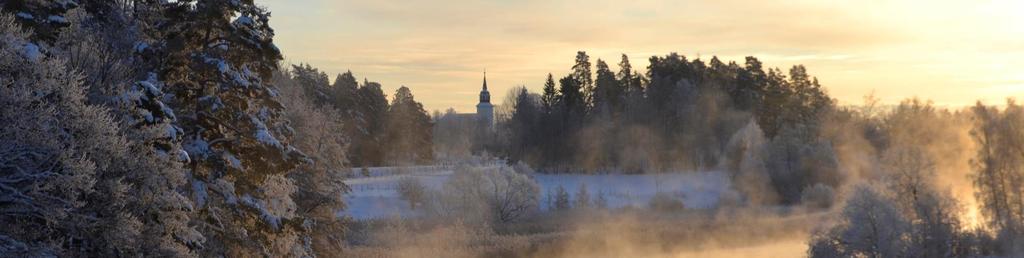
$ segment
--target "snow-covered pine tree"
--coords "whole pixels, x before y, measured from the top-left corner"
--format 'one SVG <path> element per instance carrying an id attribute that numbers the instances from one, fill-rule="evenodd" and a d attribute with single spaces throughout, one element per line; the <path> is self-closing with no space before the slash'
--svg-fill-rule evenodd
<path id="1" fill-rule="evenodd" d="M 301 86 L 316 104 L 321 105 L 328 103 L 331 99 L 330 84 L 327 74 L 320 70 L 307 64 L 302 64 L 298 65 L 292 65 L 291 73 L 295 76 L 291 78 Z"/>
<path id="2" fill-rule="evenodd" d="M 4 12 L 13 14 L 17 22 L 26 28 L 30 29 L 34 33 L 30 35 L 32 41 L 36 41 L 51 42 L 56 39 L 59 30 L 70 25 L 65 16 L 66 12 L 78 6 L 78 3 L 74 0 L 7 0 L 0 3 L 0 9 Z"/>
<path id="3" fill-rule="evenodd" d="M 288 140 L 292 130 L 282 117 L 283 107 L 276 99 L 277 91 L 268 82 L 282 57 L 272 41 L 274 33 L 269 24 L 269 13 L 249 0 L 218 0 L 202 1 L 187 0 L 164 4 L 164 14 L 168 21 L 161 26 L 164 42 L 157 48 L 158 77 L 164 81 L 168 99 L 184 132 L 183 145 L 189 156 L 194 201 L 199 208 L 197 221 L 207 240 L 200 254 L 218 256 L 308 256 L 310 250 L 302 225 L 304 220 L 296 214 L 296 206 L 290 195 L 296 191 L 295 186 L 285 175 L 308 159 L 300 152 L 290 146 Z"/>

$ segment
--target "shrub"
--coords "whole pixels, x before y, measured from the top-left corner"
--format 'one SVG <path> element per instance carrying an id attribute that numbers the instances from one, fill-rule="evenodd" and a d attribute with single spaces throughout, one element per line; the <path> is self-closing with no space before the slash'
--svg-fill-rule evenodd
<path id="1" fill-rule="evenodd" d="M 432 199 L 432 209 L 436 215 L 445 216 L 459 216 L 470 222 L 482 220 L 486 220 L 506 223 L 514 221 L 535 211 L 539 204 L 539 186 L 531 179 L 525 175 L 514 172 L 510 167 L 486 168 L 464 168 L 458 168 L 440 192 L 436 193 Z"/>
<path id="2" fill-rule="evenodd" d="M 803 190 L 800 198 L 803 205 L 810 208 L 825 209 L 829 208 L 833 205 L 834 199 L 834 191 L 832 187 L 818 183 Z"/>
<path id="3" fill-rule="evenodd" d="M 864 185 L 857 185 L 842 210 L 840 223 L 830 229 L 815 231 L 809 244 L 809 257 L 901 257 L 907 247 L 907 243 L 910 224 L 902 215 L 892 199 L 876 188 Z"/>
<path id="4" fill-rule="evenodd" d="M 552 206 L 552 210 L 567 210 L 571 208 L 570 198 L 569 194 L 563 186 L 559 185 L 555 192 L 555 197 L 554 202 Z"/>
<path id="5" fill-rule="evenodd" d="M 533 168 L 532 168 L 527 164 L 524 162 L 520 161 L 515 163 L 512 167 L 515 172 L 522 174 L 531 174 L 535 172 Z"/>
<path id="6" fill-rule="evenodd" d="M 683 202 L 679 199 L 669 193 L 665 192 L 658 192 L 651 198 L 649 202 L 649 206 L 652 210 L 659 211 L 667 211 L 665 212 L 679 211 L 683 210 L 685 207 Z"/>
<path id="7" fill-rule="evenodd" d="M 398 189 L 397 189 L 401 199 L 407 201 L 411 209 L 415 209 L 419 206 L 423 204 L 427 194 L 427 189 L 419 179 L 411 176 L 404 176 L 398 182 Z"/>
<path id="8" fill-rule="evenodd" d="M 816 139 L 812 136 L 806 135 L 806 131 L 783 127 L 779 135 L 771 139 L 763 146 L 765 167 L 773 187 L 778 193 L 782 204 L 793 204 L 800 201 L 802 191 L 807 187 L 820 183 L 828 185 L 838 185 L 842 179 L 838 167 L 838 160 L 830 143 L 821 139 Z"/>
<path id="9" fill-rule="evenodd" d="M 594 205 L 596 208 L 603 209 L 607 209 L 608 207 L 608 200 L 605 191 L 601 190 L 602 191 L 599 191 L 594 201 Z"/>
<path id="10" fill-rule="evenodd" d="M 575 200 L 574 207 L 580 209 L 585 209 L 590 208 L 591 204 L 590 195 L 588 191 L 587 187 L 585 183 L 581 183 L 575 196 Z"/>

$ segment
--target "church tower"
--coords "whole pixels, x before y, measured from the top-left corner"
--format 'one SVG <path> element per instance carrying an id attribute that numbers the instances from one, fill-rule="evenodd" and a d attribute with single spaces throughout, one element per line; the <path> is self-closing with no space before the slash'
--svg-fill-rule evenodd
<path id="1" fill-rule="evenodd" d="M 494 115 L 493 106 L 490 102 L 490 96 L 489 92 L 487 88 L 486 75 L 485 71 L 484 74 L 482 90 L 479 95 L 479 102 L 477 106 L 477 118 L 480 123 L 484 125 L 489 129 L 493 129 L 494 123 Z"/>

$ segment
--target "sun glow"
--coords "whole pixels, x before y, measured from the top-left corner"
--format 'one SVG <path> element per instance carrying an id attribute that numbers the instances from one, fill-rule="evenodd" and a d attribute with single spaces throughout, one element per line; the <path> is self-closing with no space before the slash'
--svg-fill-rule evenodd
<path id="1" fill-rule="evenodd" d="M 974 230 L 983 229 L 984 223 L 983 218 L 981 214 L 979 206 L 975 198 L 966 198 L 966 200 L 961 200 L 964 206 L 961 213 L 960 217 L 962 221 L 964 229 L 970 230 Z"/>

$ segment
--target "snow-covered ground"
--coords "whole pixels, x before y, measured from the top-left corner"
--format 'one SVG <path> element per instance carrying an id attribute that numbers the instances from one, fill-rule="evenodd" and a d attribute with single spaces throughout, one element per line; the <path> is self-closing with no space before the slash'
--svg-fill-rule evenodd
<path id="1" fill-rule="evenodd" d="M 685 207 L 693 209 L 703 209 L 715 207 L 720 197 L 731 191 L 729 179 L 725 174 L 717 172 L 690 172 L 686 173 L 629 175 L 617 174 L 590 175 L 572 174 L 537 174 L 532 177 L 540 184 L 542 191 L 542 209 L 546 209 L 546 202 L 549 194 L 553 196 L 558 186 L 564 187 L 574 199 L 580 187 L 585 184 L 592 201 L 596 199 L 598 194 L 604 194 L 609 208 L 636 207 L 646 207 L 653 196 L 659 192 L 668 194 L 682 200 Z"/>
<path id="2" fill-rule="evenodd" d="M 599 193 L 605 196 L 609 208 L 636 207 L 647 207 L 650 199 L 658 192 L 666 193 L 682 200 L 685 208 L 700 209 L 715 207 L 722 196 L 732 191 L 728 177 L 722 172 L 688 172 L 683 173 L 631 175 L 613 174 L 592 175 L 570 174 L 534 174 L 530 176 L 539 183 L 542 193 L 540 206 L 543 211 L 548 208 L 549 195 L 553 196 L 558 186 L 563 186 L 574 200 L 579 187 L 585 184 L 592 200 L 596 200 Z M 344 181 L 350 186 L 352 191 L 346 195 L 347 209 L 341 213 L 356 219 L 365 219 L 395 216 L 407 217 L 417 214 L 409 208 L 408 204 L 400 199 L 397 190 L 397 182 L 404 177 L 415 177 L 432 190 L 438 190 L 453 173 L 452 167 L 423 166 L 400 168 L 368 168 L 369 178 L 361 175 Z M 356 169 L 357 175 L 361 171 Z"/>
<path id="3" fill-rule="evenodd" d="M 346 184 L 352 189 L 345 197 L 347 208 L 341 213 L 356 219 L 364 219 L 394 216 L 408 216 L 414 214 L 406 202 L 401 200 L 397 191 L 397 182 L 404 177 L 415 177 L 427 187 L 435 190 L 440 189 L 443 184 L 454 171 L 450 168 L 428 167 L 419 167 L 415 168 L 369 168 L 370 177 L 358 177 L 345 180 Z"/>

